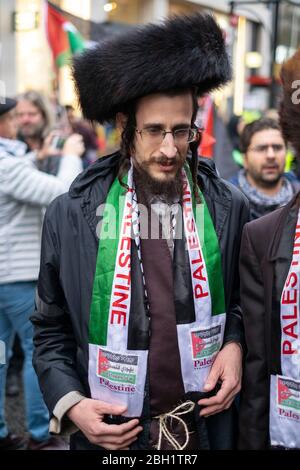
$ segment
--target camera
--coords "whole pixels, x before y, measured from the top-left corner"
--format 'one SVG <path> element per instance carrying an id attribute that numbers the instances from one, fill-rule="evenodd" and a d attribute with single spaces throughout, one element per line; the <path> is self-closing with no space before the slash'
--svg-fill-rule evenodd
<path id="1" fill-rule="evenodd" d="M 60 150 L 63 148 L 64 144 L 66 139 L 63 136 L 59 135 L 54 135 L 51 140 L 50 144 L 52 148 Z"/>

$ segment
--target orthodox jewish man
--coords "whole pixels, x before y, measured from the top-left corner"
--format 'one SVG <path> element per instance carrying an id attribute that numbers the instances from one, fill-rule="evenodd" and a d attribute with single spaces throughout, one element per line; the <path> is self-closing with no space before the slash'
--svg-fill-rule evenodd
<path id="1" fill-rule="evenodd" d="M 158 24 L 145 25 L 86 51 L 74 61 L 74 77 L 84 117 L 101 123 L 115 121 L 122 127 L 120 150 L 97 161 L 76 179 L 69 192 L 55 201 L 47 212 L 44 224 L 41 263 L 36 310 L 32 318 L 35 328 L 35 354 L 34 363 L 51 417 L 51 430 L 55 433 L 71 431 L 71 449 L 169 449 L 232 448 L 235 444 L 235 412 L 233 400 L 240 388 L 243 339 L 237 267 L 242 226 L 248 219 L 248 207 L 244 197 L 236 188 L 218 178 L 213 164 L 205 159 L 198 160 L 197 149 L 200 137 L 195 121 L 197 110 L 197 96 L 217 88 L 229 81 L 231 74 L 222 32 L 211 16 L 198 14 L 192 16 L 172 18 Z"/>

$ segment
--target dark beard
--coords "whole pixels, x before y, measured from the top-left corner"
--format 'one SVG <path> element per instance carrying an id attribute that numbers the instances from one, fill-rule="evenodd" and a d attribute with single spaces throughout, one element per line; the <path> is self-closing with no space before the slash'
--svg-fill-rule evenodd
<path id="1" fill-rule="evenodd" d="M 276 186 L 282 177 L 283 175 L 283 173 L 279 174 L 271 180 L 265 179 L 258 173 L 256 172 L 252 172 L 252 175 L 251 175 L 254 181 L 256 182 L 258 186 L 262 188 L 271 189 Z"/>
<path id="2" fill-rule="evenodd" d="M 147 207 L 150 207 L 153 202 L 157 202 L 158 200 L 163 203 L 170 205 L 177 201 L 182 199 L 182 184 L 181 171 L 179 170 L 174 179 L 171 181 L 162 182 L 151 177 L 148 172 L 141 167 L 137 168 L 133 165 L 133 180 L 134 180 L 139 202 L 143 204 Z"/>
<path id="3" fill-rule="evenodd" d="M 19 132 L 20 136 L 25 140 L 28 138 L 40 140 L 42 141 L 44 136 L 45 125 L 44 123 L 40 123 L 32 126 L 32 127 L 29 131 L 25 129 L 24 130 L 20 129 Z"/>

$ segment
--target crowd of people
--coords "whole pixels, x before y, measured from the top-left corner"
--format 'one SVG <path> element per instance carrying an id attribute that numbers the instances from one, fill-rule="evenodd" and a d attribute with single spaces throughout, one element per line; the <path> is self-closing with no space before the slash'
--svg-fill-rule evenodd
<path id="1" fill-rule="evenodd" d="M 198 155 L 202 132 L 196 125 L 200 97 L 231 81 L 231 69 L 222 32 L 212 16 L 196 14 L 170 19 L 159 25 L 146 25 L 88 50 L 74 59 L 74 78 L 84 119 L 78 118 L 72 105 L 59 109 L 53 122 L 43 96 L 31 90 L 0 105 L 0 340 L 6 344 L 6 364 L 0 364 L 0 449 L 134 450 L 139 449 L 179 450 L 224 449 L 300 449 L 299 242 L 300 230 L 299 207 L 300 180 L 285 164 L 288 151 L 299 157 L 300 107 L 292 101 L 292 83 L 300 69 L 300 51 L 282 67 L 283 99 L 278 116 L 263 116 L 247 124 L 235 117 L 228 128 L 240 130 L 230 135 L 237 173 L 225 181 L 212 160 Z M 8 430 L 5 417 L 5 394 L 16 395 L 21 360 L 28 436 L 27 441 Z M 113 123 L 120 132 L 120 149 L 99 159 L 99 139 L 90 122 Z"/>

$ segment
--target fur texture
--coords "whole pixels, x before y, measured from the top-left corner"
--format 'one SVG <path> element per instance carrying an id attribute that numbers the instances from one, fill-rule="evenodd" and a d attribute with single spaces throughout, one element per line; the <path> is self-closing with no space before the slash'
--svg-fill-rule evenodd
<path id="1" fill-rule="evenodd" d="M 299 83 L 292 84 L 297 80 L 300 81 L 300 47 L 292 58 L 291 58 L 282 66 L 281 75 L 283 90 L 283 97 L 280 109 L 280 122 L 285 139 L 292 144 L 298 158 L 300 158 L 300 102 Z"/>
<path id="2" fill-rule="evenodd" d="M 212 16 L 205 14 L 194 14 L 189 16 L 174 17 L 159 24 L 149 24 L 135 29 L 131 32 L 117 36 L 112 40 L 104 42 L 89 50 L 74 59 L 73 74 L 80 104 L 85 117 L 100 123 L 114 119 L 117 112 L 122 110 L 127 103 L 137 98 L 156 92 L 161 92 L 175 88 L 197 88 L 199 94 L 209 92 L 228 82 L 231 78 L 231 68 L 226 51 L 222 32 Z"/>

